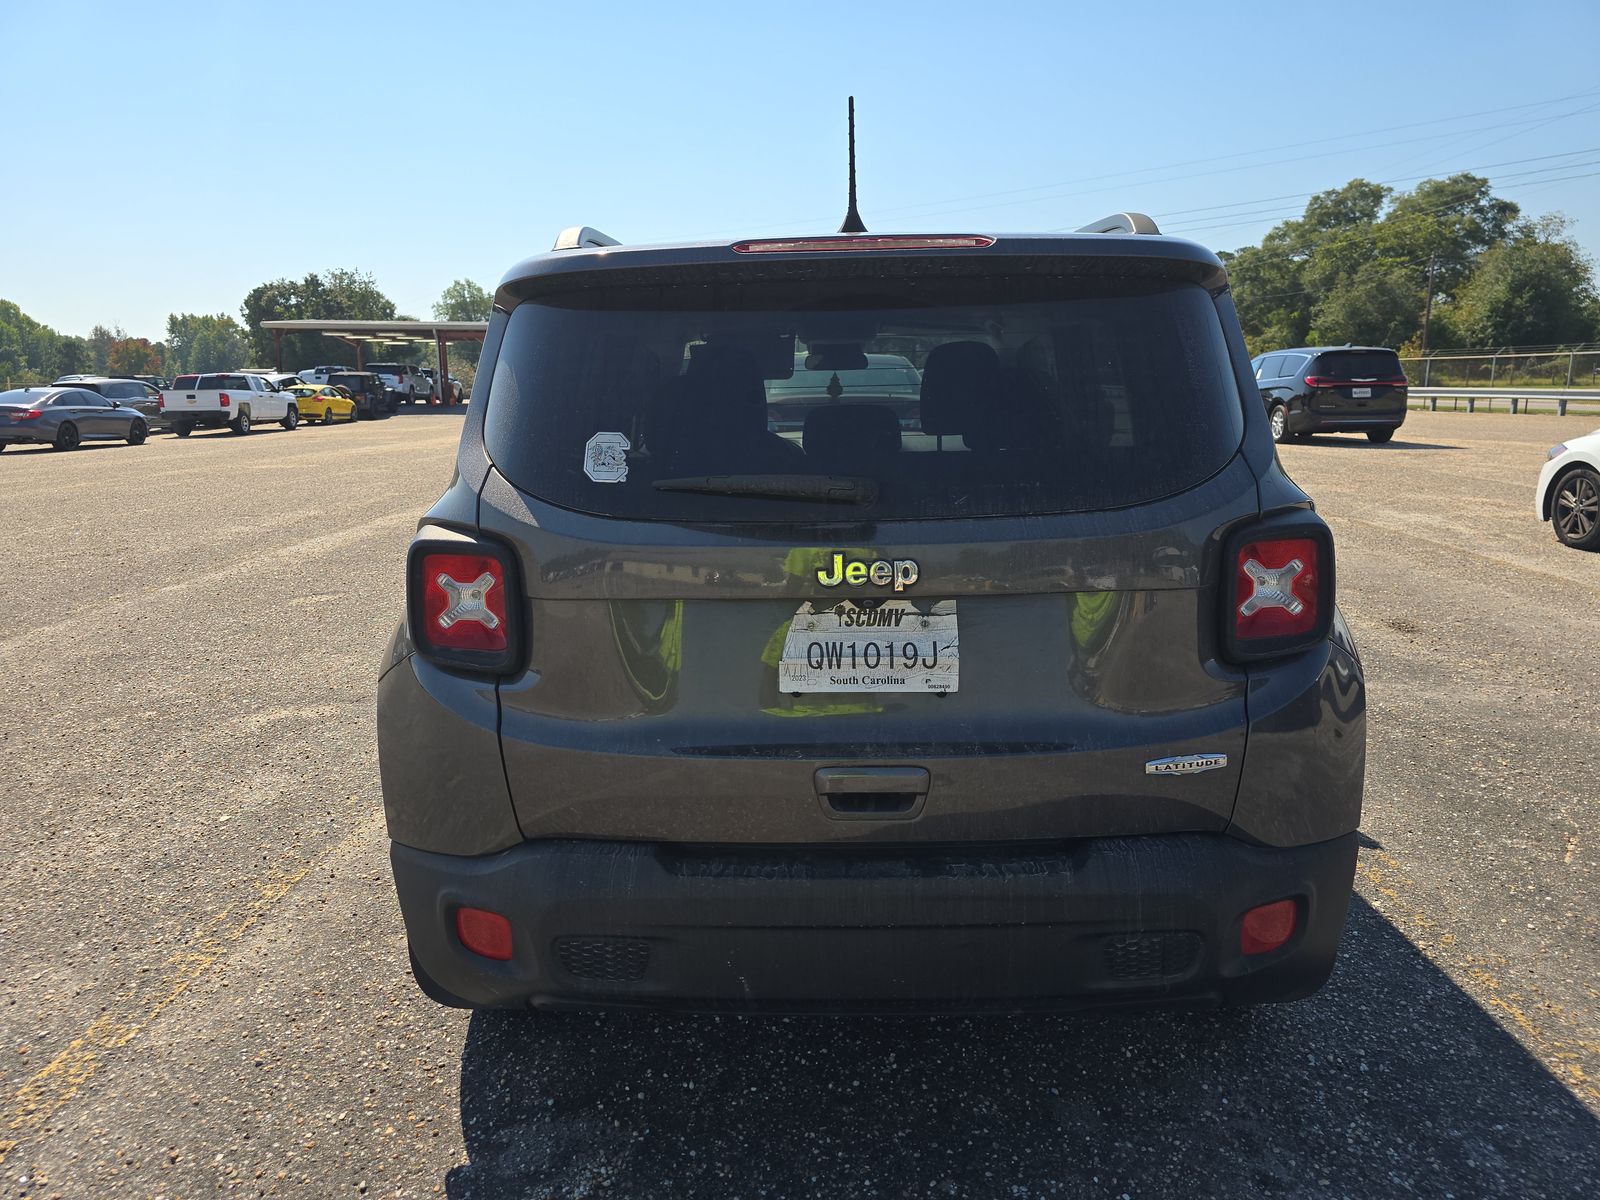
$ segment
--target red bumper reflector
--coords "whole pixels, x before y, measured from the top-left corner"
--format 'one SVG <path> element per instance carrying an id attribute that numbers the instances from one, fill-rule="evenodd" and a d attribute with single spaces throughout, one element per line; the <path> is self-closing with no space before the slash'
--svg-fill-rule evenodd
<path id="1" fill-rule="evenodd" d="M 1245 955 L 1263 954 L 1278 949 L 1290 939 L 1296 929 L 1297 915 L 1296 902 L 1290 898 L 1255 907 L 1244 914 L 1241 927 L 1240 950 Z"/>
<path id="2" fill-rule="evenodd" d="M 456 931 L 462 943 L 471 951 L 481 956 L 498 961 L 506 961 L 512 958 L 512 939 L 510 922 L 502 915 L 491 911 L 468 907 L 456 909 Z"/>

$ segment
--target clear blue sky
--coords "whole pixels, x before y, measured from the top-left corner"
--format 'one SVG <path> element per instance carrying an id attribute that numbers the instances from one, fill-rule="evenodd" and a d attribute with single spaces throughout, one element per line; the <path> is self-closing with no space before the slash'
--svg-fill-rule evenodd
<path id="1" fill-rule="evenodd" d="M 203 4 L 0 0 L 0 79 L 6 79 L 10 128 L 0 200 L 0 295 L 62 332 L 84 334 L 98 321 L 158 340 L 169 312 L 232 312 L 257 282 L 339 266 L 368 270 L 403 311 L 422 317 L 449 281 L 466 275 L 488 286 L 567 224 L 588 223 L 631 242 L 836 229 L 844 202 L 844 96 L 858 97 L 861 209 L 872 230 L 1010 231 L 1071 227 L 1115 209 L 1136 209 L 1217 249 L 1251 243 L 1313 191 L 1359 176 L 1385 181 L 1477 168 L 1528 212 L 1565 211 L 1589 253 L 1600 252 L 1600 3 L 1258 4 L 875 3 L 562 3 Z"/>

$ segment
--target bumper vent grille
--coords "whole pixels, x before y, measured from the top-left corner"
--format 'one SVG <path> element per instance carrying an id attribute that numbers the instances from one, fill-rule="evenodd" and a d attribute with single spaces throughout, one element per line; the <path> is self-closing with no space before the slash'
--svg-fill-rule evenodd
<path id="1" fill-rule="evenodd" d="M 1163 932 L 1157 933 L 1115 936 L 1105 939 L 1103 944 L 1108 974 L 1112 978 L 1123 981 L 1152 981 L 1184 975 L 1193 969 L 1199 959 L 1201 940 L 1197 934 L 1190 932 Z"/>
<path id="2" fill-rule="evenodd" d="M 555 942 L 556 953 L 564 969 L 574 977 L 610 982 L 636 982 L 644 977 L 649 964 L 651 953 L 649 944 L 643 940 L 618 938 L 562 937 Z"/>

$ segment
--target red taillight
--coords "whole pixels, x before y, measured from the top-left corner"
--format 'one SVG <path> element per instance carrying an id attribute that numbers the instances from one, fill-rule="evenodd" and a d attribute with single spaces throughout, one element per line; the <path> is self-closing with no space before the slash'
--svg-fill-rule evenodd
<path id="1" fill-rule="evenodd" d="M 510 921 L 502 915 L 491 911 L 469 907 L 456 909 L 456 932 L 461 941 L 470 951 L 487 958 L 499 961 L 509 961 L 512 956 L 512 935 Z"/>
<path id="2" fill-rule="evenodd" d="M 1319 543 L 1308 538 L 1250 541 L 1239 548 L 1236 557 L 1235 624 L 1238 638 L 1252 640 L 1296 636 L 1315 630 L 1320 620 Z"/>
<path id="3" fill-rule="evenodd" d="M 1316 388 L 1351 387 L 1369 387 L 1373 386 L 1394 387 L 1406 387 L 1410 381 L 1404 376 L 1367 380 L 1356 380 L 1307 375 L 1304 379 L 1305 385 Z"/>
<path id="4" fill-rule="evenodd" d="M 1286 511 L 1235 532 L 1227 541 L 1224 560 L 1222 646 L 1225 657 L 1242 662 L 1272 658 L 1305 651 L 1326 639 L 1334 621 L 1334 545 L 1326 524 L 1313 514 Z"/>
<path id="5" fill-rule="evenodd" d="M 220 393 L 219 398 L 219 403 L 221 407 L 230 407 L 230 396 L 226 393 Z"/>
<path id="6" fill-rule="evenodd" d="M 987 248 L 995 244 L 995 238 L 987 235 L 848 235 L 745 241 L 734 244 L 731 249 L 739 254 L 762 253 L 931 249 L 968 249 Z"/>
<path id="7" fill-rule="evenodd" d="M 450 553 L 425 553 L 421 561 L 422 603 L 425 636 L 436 648 L 498 653 L 508 647 L 504 566 L 497 558 L 486 555 Z"/>
<path id="8" fill-rule="evenodd" d="M 1297 925 L 1297 905 L 1293 899 L 1284 899 L 1255 907 L 1245 913 L 1241 921 L 1240 950 L 1243 955 L 1263 954 L 1278 949 L 1290 940 Z"/>
<path id="9" fill-rule="evenodd" d="M 523 644 L 523 600 L 513 555 L 494 544 L 447 536 L 419 537 L 410 548 L 407 569 L 408 625 L 419 653 L 443 665 L 477 673 L 506 675 L 520 667 Z"/>
<path id="10" fill-rule="evenodd" d="M 158 410 L 164 410 L 165 404 L 164 395 L 158 397 Z"/>
<path id="11" fill-rule="evenodd" d="M 14 420 L 27 420 L 38 419 L 42 417 L 42 410 L 38 409 L 30 409 L 15 415 Z"/>

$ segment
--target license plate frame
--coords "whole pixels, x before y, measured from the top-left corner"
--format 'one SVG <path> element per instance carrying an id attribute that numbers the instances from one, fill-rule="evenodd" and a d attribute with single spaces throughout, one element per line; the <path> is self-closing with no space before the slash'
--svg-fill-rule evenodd
<path id="1" fill-rule="evenodd" d="M 1354 387 L 1351 391 L 1351 395 L 1353 399 L 1368 399 L 1372 397 L 1373 391 L 1372 387 Z"/>
<path id="2" fill-rule="evenodd" d="M 780 690 L 789 694 L 876 693 L 949 694 L 959 690 L 960 651 L 956 601 L 915 601 L 899 599 L 874 602 L 848 600 L 818 607 L 804 602 L 790 623 L 778 667 Z"/>

